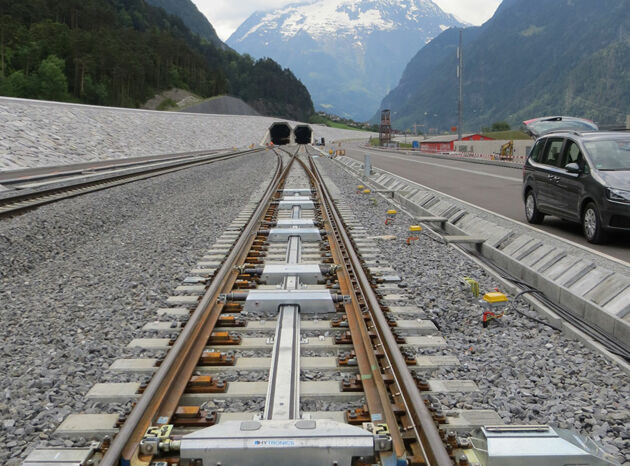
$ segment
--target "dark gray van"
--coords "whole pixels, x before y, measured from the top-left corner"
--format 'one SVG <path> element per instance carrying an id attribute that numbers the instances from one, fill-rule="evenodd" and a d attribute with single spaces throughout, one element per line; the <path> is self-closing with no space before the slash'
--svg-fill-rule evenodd
<path id="1" fill-rule="evenodd" d="M 523 194 L 526 218 L 531 224 L 541 223 L 546 215 L 553 215 L 567 220 L 581 223 L 585 238 L 591 243 L 600 243 L 605 241 L 607 231 L 613 230 L 630 231 L 630 132 L 599 132 L 591 121 L 565 117 L 551 117 L 546 119 L 538 119 L 525 122 L 525 127 L 532 135 L 539 136 L 524 165 L 523 172 Z M 571 129 L 559 129 L 563 122 Z"/>

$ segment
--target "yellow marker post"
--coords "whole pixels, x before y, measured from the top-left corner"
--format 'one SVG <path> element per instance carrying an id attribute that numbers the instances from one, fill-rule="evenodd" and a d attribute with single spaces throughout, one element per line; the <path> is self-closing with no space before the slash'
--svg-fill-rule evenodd
<path id="1" fill-rule="evenodd" d="M 490 320 L 498 319 L 504 316 L 508 300 L 507 296 L 503 293 L 497 291 L 484 294 L 482 303 L 486 309 L 483 313 L 483 317 L 482 320 L 484 329 L 485 327 L 486 329 Z"/>
<path id="2" fill-rule="evenodd" d="M 416 236 L 416 234 L 419 235 L 422 230 L 422 227 L 418 225 L 413 225 L 409 227 L 410 235 L 407 239 L 406 243 L 408 244 L 406 245 L 411 245 L 412 242 L 415 241 L 419 240 L 419 236 Z"/>
<path id="3" fill-rule="evenodd" d="M 386 216 L 385 225 L 389 225 L 387 224 L 392 223 L 395 219 L 397 212 L 395 209 L 389 209 L 388 211 L 387 209 Z"/>

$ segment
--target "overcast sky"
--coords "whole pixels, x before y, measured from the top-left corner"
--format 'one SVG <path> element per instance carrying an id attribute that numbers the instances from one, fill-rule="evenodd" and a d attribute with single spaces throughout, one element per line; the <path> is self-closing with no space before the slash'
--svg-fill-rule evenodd
<path id="1" fill-rule="evenodd" d="M 225 41 L 247 17 L 257 10 L 270 10 L 291 3 L 296 3 L 296 0 L 192 0 L 197 6 L 208 18 L 216 30 L 221 39 Z M 491 17 L 502 0 L 432 0 L 445 11 L 456 15 L 460 20 L 477 25 L 481 24 Z"/>

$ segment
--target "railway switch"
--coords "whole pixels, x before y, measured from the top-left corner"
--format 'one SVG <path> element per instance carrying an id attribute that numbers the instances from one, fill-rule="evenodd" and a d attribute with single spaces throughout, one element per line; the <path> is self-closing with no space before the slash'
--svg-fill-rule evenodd
<path id="1" fill-rule="evenodd" d="M 360 427 L 323 419 L 299 419 L 295 420 L 229 421 L 183 436 L 181 440 L 180 457 L 182 466 L 190 466 L 195 464 L 210 465 L 224 465 L 257 466 L 263 464 L 272 464 L 276 466 L 301 465 L 305 466 L 326 465 L 351 466 L 358 458 L 369 459 L 379 452 L 392 450 L 390 435 L 372 432 Z"/>

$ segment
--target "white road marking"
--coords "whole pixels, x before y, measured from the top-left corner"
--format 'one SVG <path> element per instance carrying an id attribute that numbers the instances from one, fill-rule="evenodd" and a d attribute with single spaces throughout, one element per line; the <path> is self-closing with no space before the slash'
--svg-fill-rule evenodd
<path id="1" fill-rule="evenodd" d="M 386 157 L 394 158 L 406 161 L 422 164 L 444 168 L 454 170 L 470 173 L 487 177 L 492 177 L 522 183 L 522 178 L 512 177 L 502 175 L 494 174 L 482 171 L 474 170 L 436 163 L 423 161 L 396 155 L 391 154 L 387 154 Z M 371 152 L 371 154 L 383 156 L 383 154 L 375 152 Z"/>

